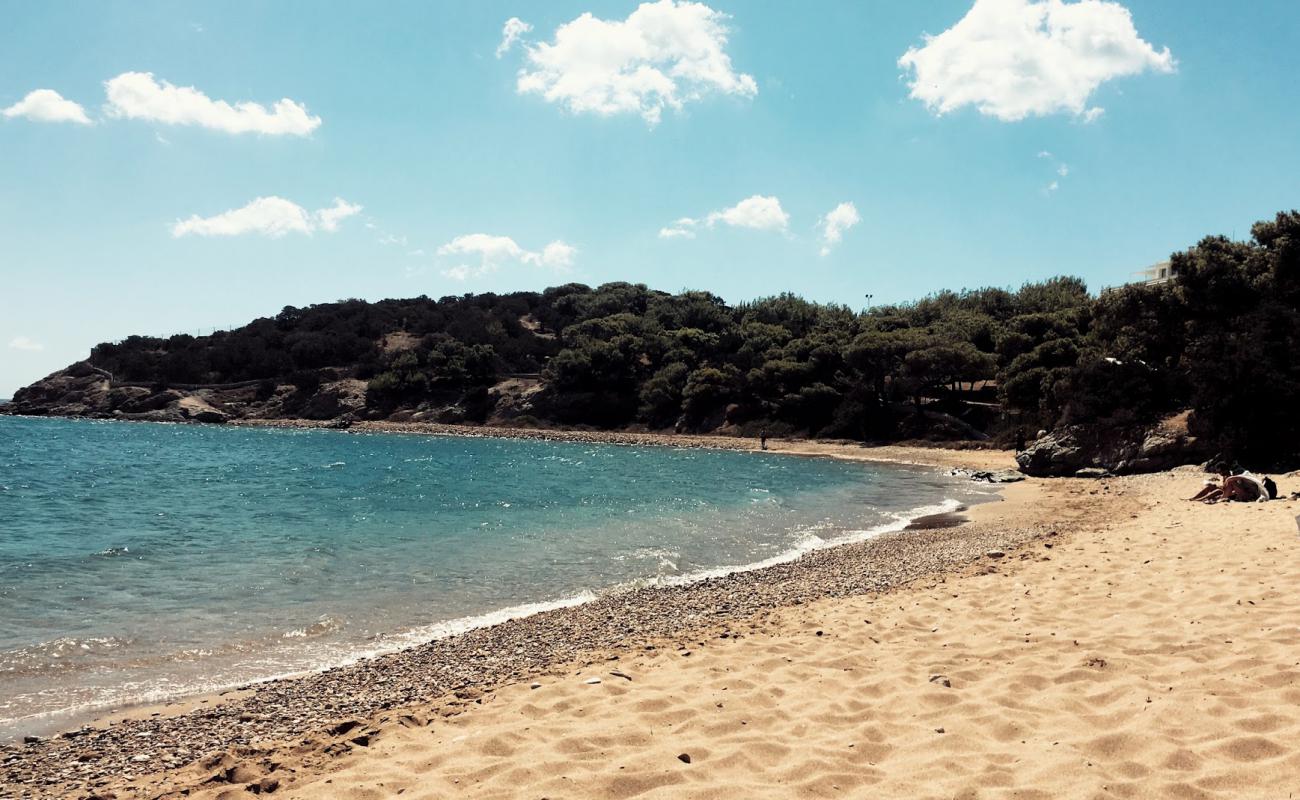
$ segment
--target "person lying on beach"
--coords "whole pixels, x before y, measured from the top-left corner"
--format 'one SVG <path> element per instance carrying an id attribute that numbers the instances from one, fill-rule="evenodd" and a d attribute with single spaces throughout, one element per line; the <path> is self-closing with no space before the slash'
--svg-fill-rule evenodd
<path id="1" fill-rule="evenodd" d="M 1276 497 L 1276 484 L 1266 477 L 1262 479 L 1249 472 L 1244 472 L 1238 475 L 1229 475 L 1224 471 L 1221 484 L 1210 481 L 1195 495 L 1189 500 L 1198 500 L 1211 504 L 1219 501 L 1254 502 L 1263 502 Z"/>

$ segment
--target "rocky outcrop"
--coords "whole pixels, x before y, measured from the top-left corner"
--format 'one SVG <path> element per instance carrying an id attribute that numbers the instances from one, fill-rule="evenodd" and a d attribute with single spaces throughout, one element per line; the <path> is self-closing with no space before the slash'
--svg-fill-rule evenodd
<path id="1" fill-rule="evenodd" d="M 62 416 L 95 416 L 111 407 L 109 400 L 111 385 L 111 376 L 85 362 L 79 362 L 17 391 L 10 404 L 5 407 L 6 413 L 12 414 Z"/>
<path id="2" fill-rule="evenodd" d="M 20 415 L 76 417 L 166 422 L 186 422 L 223 423 L 232 415 L 214 406 L 202 393 L 192 393 L 174 389 L 155 390 L 138 384 L 115 385 L 110 374 L 85 362 L 78 362 L 19 390 L 11 403 L 4 407 L 4 413 Z"/>
<path id="3" fill-rule="evenodd" d="M 1032 476 L 1049 477 L 1071 476 L 1096 477 L 1107 474 L 1127 474 L 1158 471 L 1205 460 L 1205 448 L 1186 431 L 1186 415 L 1180 415 L 1153 426 L 1138 426 L 1107 428 L 1079 425 L 1062 427 L 1041 437 L 1015 457 L 1021 471 Z"/>
<path id="4" fill-rule="evenodd" d="M 509 378 L 498 382 L 488 390 L 488 400 L 492 409 L 488 417 L 488 424 L 505 424 L 523 417 L 534 415 L 537 411 L 536 402 L 543 387 L 540 380 L 533 378 Z"/>
<path id="5" fill-rule="evenodd" d="M 366 381 L 346 379 L 324 384 L 305 403 L 300 414 L 303 418 L 315 420 L 330 420 L 348 416 L 355 416 L 364 412 L 366 405 Z"/>
<path id="6" fill-rule="evenodd" d="M 229 415 L 219 410 L 202 398 L 195 396 L 185 396 L 175 402 L 179 412 L 185 419 L 203 423 L 224 423 L 228 421 Z"/>

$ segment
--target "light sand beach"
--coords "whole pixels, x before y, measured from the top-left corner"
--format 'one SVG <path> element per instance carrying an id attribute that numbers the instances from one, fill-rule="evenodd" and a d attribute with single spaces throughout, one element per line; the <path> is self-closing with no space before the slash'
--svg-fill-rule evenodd
<path id="1" fill-rule="evenodd" d="M 1209 506 L 1185 501 L 1202 483 L 1198 470 L 1185 468 L 1169 473 L 1102 480 L 1032 480 L 1006 487 L 1003 502 L 974 507 L 963 527 L 903 532 L 928 552 L 951 540 L 988 548 L 987 531 L 1020 531 L 1001 556 L 981 550 L 883 591 L 829 589 L 857 545 L 808 556 L 798 564 L 750 574 L 751 586 L 805 582 L 816 590 L 774 594 L 788 599 L 736 617 L 704 615 L 670 636 L 630 619 L 627 647 L 595 649 L 529 675 L 422 699 L 369 717 L 341 717 L 335 729 L 299 738 L 256 737 L 181 768 L 101 781 L 97 796 L 235 798 L 256 792 L 296 798 L 465 797 L 537 798 L 712 797 L 1050 798 L 1065 797 L 1276 798 L 1300 793 L 1300 601 L 1293 593 L 1300 575 L 1295 501 Z M 867 457 L 991 467 L 1006 465 L 1008 454 L 893 448 Z M 711 587 L 677 595 L 698 606 L 723 590 Z M 255 726 L 257 692 L 240 707 Z M 364 678 L 378 692 L 386 681 L 382 668 Z M 843 457 L 836 447 L 810 444 L 800 448 Z M 1278 481 L 1289 492 L 1300 479 L 1294 473 Z"/>
<path id="2" fill-rule="evenodd" d="M 287 797 L 441 797 L 1092 797 L 1289 797 L 1300 791 L 1300 603 L 1293 591 L 1300 574 L 1294 502 L 1209 507 L 1179 500 L 1200 482 L 1193 472 L 1091 482 L 1066 480 L 1013 486 L 1005 504 L 975 509 L 986 522 L 1028 514 L 1085 514 L 1090 525 L 1078 534 L 1037 543 L 990 565 L 884 595 L 822 601 L 782 611 L 755 634 L 639 656 L 502 689 L 464 713 L 419 727 L 385 726 L 374 740 L 314 774 L 298 776 Z"/>

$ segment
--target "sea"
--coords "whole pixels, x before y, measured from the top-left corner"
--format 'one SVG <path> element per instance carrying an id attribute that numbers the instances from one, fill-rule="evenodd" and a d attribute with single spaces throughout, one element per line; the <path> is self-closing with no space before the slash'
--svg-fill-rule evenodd
<path id="1" fill-rule="evenodd" d="M 794 559 L 811 550 L 904 528 L 911 519 L 985 499 L 978 487 L 932 470 L 755 452 L 465 437 L 0 417 L 0 740 L 56 732 L 130 705 L 158 703 L 257 681 L 341 665 L 480 626 L 638 586 L 679 584 Z"/>

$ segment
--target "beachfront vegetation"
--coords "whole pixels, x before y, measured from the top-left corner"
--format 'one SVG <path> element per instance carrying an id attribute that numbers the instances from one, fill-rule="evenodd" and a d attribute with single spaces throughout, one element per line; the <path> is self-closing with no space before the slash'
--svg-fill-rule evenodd
<path id="1" fill-rule="evenodd" d="M 909 303 L 858 310 L 845 305 L 814 303 L 789 294 L 733 305 L 705 291 L 666 293 L 639 284 L 565 285 L 543 291 L 368 302 L 352 300 L 295 309 L 211 336 L 136 337 L 95 347 L 90 360 L 120 380 L 214 384 L 258 380 L 319 388 L 320 381 L 354 377 L 368 382 L 367 413 L 380 417 L 402 409 L 432 410 L 452 404 L 480 422 L 492 412 L 488 389 L 509 376 L 538 378 L 543 390 L 530 400 L 529 415 L 542 422 L 609 427 L 757 430 L 867 439 L 923 436 L 941 428 L 947 436 L 1013 436 L 1012 431 L 1080 423 L 1104 426 L 1133 425 L 1190 407 L 1195 432 L 1220 448 L 1263 462 L 1285 461 L 1300 445 L 1300 214 L 1294 211 L 1255 225 L 1249 242 L 1211 237 L 1172 257 L 1177 279 L 1157 286 L 1128 286 L 1093 296 L 1081 280 L 1065 276 L 1014 289 L 990 288 L 940 293 Z"/>

